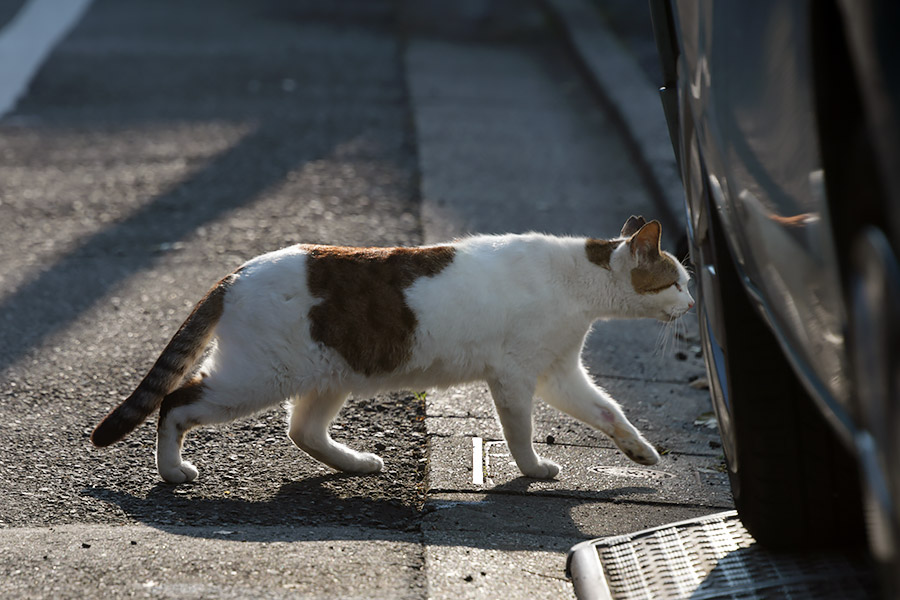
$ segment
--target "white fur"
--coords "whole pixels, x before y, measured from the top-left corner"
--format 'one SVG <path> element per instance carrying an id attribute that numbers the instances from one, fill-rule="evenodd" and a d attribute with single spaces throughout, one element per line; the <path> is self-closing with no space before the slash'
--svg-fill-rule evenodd
<path id="1" fill-rule="evenodd" d="M 176 483 L 196 478 L 196 469 L 180 459 L 182 432 L 192 425 L 230 421 L 288 400 L 292 403 L 289 436 L 303 451 L 337 469 L 354 472 L 376 472 L 383 466 L 380 457 L 355 451 L 330 439 L 327 428 L 350 393 L 369 394 L 379 390 L 445 387 L 478 379 L 488 382 L 510 451 L 524 475 L 543 478 L 556 476 L 560 467 L 533 452 L 530 413 L 535 392 L 553 406 L 607 433 L 632 460 L 651 465 L 660 457 L 624 416 L 615 401 L 589 378 L 579 358 L 584 339 L 594 320 L 612 318 L 677 318 L 694 304 L 687 290 L 688 275 L 679 264 L 682 292 L 673 287 L 654 294 L 637 294 L 629 283 L 636 259 L 625 242 L 612 254 L 609 271 L 587 260 L 584 239 L 530 234 L 472 237 L 456 242 L 453 261 L 435 276 L 418 278 L 406 291 L 406 302 L 419 320 L 410 361 L 394 373 L 369 378 L 354 371 L 336 351 L 311 339 L 307 314 L 317 301 L 306 287 L 306 251 L 298 245 L 249 260 L 227 292 L 224 312 L 216 329 L 216 347 L 202 367 L 207 391 L 200 401 L 173 409 L 159 430 L 157 460 L 162 478 Z"/>

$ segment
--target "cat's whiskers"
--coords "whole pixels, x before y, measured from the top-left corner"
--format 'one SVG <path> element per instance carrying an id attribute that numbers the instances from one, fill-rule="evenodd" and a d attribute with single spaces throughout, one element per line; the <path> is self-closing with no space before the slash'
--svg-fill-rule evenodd
<path id="1" fill-rule="evenodd" d="M 666 333 L 668 322 L 661 322 L 657 332 L 656 340 L 654 346 L 654 356 L 663 356 L 663 349 Z"/>
<path id="2" fill-rule="evenodd" d="M 655 346 L 654 354 L 658 356 L 664 356 L 668 355 L 668 351 L 672 335 L 672 325 L 673 321 L 677 321 L 677 318 L 669 318 L 667 321 L 661 321 L 662 325 L 659 329 Z"/>
<path id="3" fill-rule="evenodd" d="M 688 328 L 687 321 L 684 319 L 687 317 L 687 313 L 680 318 L 679 318 L 675 324 L 675 335 L 676 339 L 680 340 L 686 343 L 687 338 Z"/>
<path id="4" fill-rule="evenodd" d="M 677 317 L 673 316 L 666 320 L 661 322 L 654 349 L 654 355 L 659 356 L 665 356 L 674 355 L 680 346 L 687 345 L 688 341 L 689 325 L 686 319 L 691 318 L 697 318 L 693 308 L 688 311 Z"/>
<path id="5" fill-rule="evenodd" d="M 666 351 L 667 355 L 672 355 L 674 352 L 678 343 L 678 323 L 680 319 L 674 318 L 667 323 L 667 346 Z"/>
<path id="6" fill-rule="evenodd" d="M 680 324 L 676 325 L 681 329 L 676 334 L 684 343 L 687 348 L 692 345 L 691 339 L 689 336 L 693 324 L 695 332 L 698 317 L 698 313 L 696 311 L 696 307 L 692 307 L 678 320 Z"/>

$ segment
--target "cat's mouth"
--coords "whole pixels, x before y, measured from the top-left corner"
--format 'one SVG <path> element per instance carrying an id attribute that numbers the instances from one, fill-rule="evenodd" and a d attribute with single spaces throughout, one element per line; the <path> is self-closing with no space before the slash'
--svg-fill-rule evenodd
<path id="1" fill-rule="evenodd" d="M 680 318 L 688 312 L 690 308 L 685 309 L 672 311 L 671 313 L 663 311 L 661 315 L 657 319 L 662 322 L 670 322 Z"/>

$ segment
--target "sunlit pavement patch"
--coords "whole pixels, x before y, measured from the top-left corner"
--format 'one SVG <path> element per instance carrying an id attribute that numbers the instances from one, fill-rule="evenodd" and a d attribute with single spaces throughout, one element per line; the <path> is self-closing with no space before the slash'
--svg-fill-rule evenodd
<path id="1" fill-rule="evenodd" d="M 715 456 L 721 454 L 720 438 L 717 430 L 695 425 L 697 416 L 711 410 L 707 391 L 690 388 L 686 379 L 683 383 L 660 383 L 626 380 L 604 380 L 599 381 L 620 402 L 627 417 L 652 443 L 658 445 L 661 450 Z M 502 435 L 488 390 L 483 384 L 471 384 L 447 390 L 428 393 L 428 429 L 430 434 L 442 436 L 463 435 L 500 439 Z M 555 443 L 612 447 L 611 441 L 602 433 L 564 414 L 536 398 L 534 405 L 535 439 L 544 440 L 549 436 Z"/>
<path id="2" fill-rule="evenodd" d="M 557 462 L 563 469 L 556 479 L 547 481 L 522 477 L 504 442 L 496 440 L 483 442 L 482 452 L 483 486 L 473 483 L 473 459 L 476 455 L 472 437 L 460 437 L 432 438 L 429 482 L 432 490 L 482 491 L 498 493 L 529 493 L 611 500 L 730 508 L 732 503 L 725 473 L 721 472 L 721 463 L 718 457 L 671 454 L 663 457 L 659 464 L 651 467 L 638 466 L 615 449 L 551 444 L 535 444 L 538 454 Z"/>
<path id="3" fill-rule="evenodd" d="M 662 480 L 674 477 L 674 474 L 656 469 L 633 467 L 605 466 L 598 465 L 587 467 L 590 471 L 612 477 L 627 479 L 639 479 Z"/>

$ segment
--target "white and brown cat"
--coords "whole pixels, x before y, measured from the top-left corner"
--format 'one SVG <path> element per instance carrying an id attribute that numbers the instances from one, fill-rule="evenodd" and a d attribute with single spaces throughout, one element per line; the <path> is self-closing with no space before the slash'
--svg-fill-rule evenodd
<path id="1" fill-rule="evenodd" d="M 382 470 L 383 460 L 374 454 L 359 452 L 332 440 L 327 429 L 350 393 L 371 394 L 379 390 L 440 388 L 482 379 L 488 383 L 511 454 L 524 475 L 552 479 L 559 471 L 558 465 L 537 455 L 532 445 L 532 406 L 534 396 L 607 434 L 628 457 L 641 464 L 655 464 L 660 457 L 623 414 L 617 403 L 588 377 L 580 357 L 584 340 L 594 320 L 617 318 L 652 318 L 667 321 L 681 316 L 693 306 L 686 270 L 669 254 L 660 250 L 661 224 L 631 216 L 616 239 L 603 240 L 529 234 L 469 237 L 449 244 L 412 248 L 361 248 L 297 245 L 254 258 L 216 284 L 191 313 L 136 390 L 98 425 L 91 437 L 96 446 L 107 446 L 123 438 L 159 407 L 157 466 L 162 479 L 175 483 L 194 480 L 198 470 L 180 457 L 184 436 L 190 428 L 229 421 L 290 401 L 289 437 L 296 445 L 321 462 L 344 472 L 367 473 Z"/>

